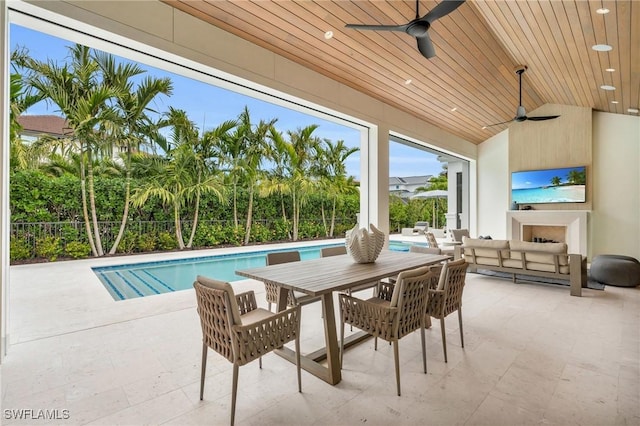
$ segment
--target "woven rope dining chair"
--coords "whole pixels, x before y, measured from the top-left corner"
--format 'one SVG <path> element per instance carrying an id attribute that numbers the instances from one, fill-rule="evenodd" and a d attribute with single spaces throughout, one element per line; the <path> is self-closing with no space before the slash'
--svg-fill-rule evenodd
<path id="1" fill-rule="evenodd" d="M 267 253 L 266 258 L 266 265 L 273 265 L 299 261 L 301 260 L 299 251 L 289 251 L 285 252 L 279 252 Z M 287 306 L 294 306 L 300 304 L 306 304 L 320 300 L 320 297 L 313 297 L 298 291 L 289 291 L 287 302 Z M 268 306 L 268 310 L 271 311 L 271 305 L 274 304 L 277 306 L 278 300 L 278 287 L 276 284 L 269 282 L 264 282 L 265 287 L 266 299 Z"/>
<path id="2" fill-rule="evenodd" d="M 431 232 L 426 232 L 425 234 L 429 247 L 429 248 L 433 248 L 435 249 L 439 248 L 438 243 L 436 239 L 434 234 Z"/>
<path id="3" fill-rule="evenodd" d="M 430 288 L 426 312 L 428 316 L 440 319 L 440 323 L 442 338 L 445 363 L 447 360 L 446 332 L 445 325 L 445 317 L 458 310 L 459 328 L 460 332 L 461 346 L 464 347 L 463 329 L 462 320 L 462 298 L 468 264 L 463 258 L 458 260 L 445 263 L 440 274 L 437 288 Z"/>
<path id="4" fill-rule="evenodd" d="M 426 319 L 425 315 L 428 285 L 433 275 L 427 266 L 409 271 L 401 272 L 392 292 L 389 291 L 391 284 L 381 283 L 382 291 L 378 291 L 378 296 L 367 300 L 363 300 L 343 293 L 339 293 L 339 302 L 341 315 L 340 362 L 342 366 L 344 347 L 344 326 L 348 323 L 376 337 L 374 347 L 377 351 L 377 337 L 393 343 L 394 356 L 397 387 L 397 395 L 401 396 L 398 343 L 400 339 L 416 330 L 420 329 L 422 342 L 423 367 L 425 375 L 427 371 L 425 336 L 424 332 Z"/>
<path id="5" fill-rule="evenodd" d="M 301 393 L 300 348 L 299 334 L 300 330 L 300 306 L 296 306 L 275 314 L 257 306 L 254 292 L 250 291 L 236 295 L 229 283 L 199 276 L 193 284 L 197 299 L 197 309 L 200 319 L 203 337 L 200 389 L 200 400 L 203 400 L 204 386 L 206 371 L 207 354 L 209 347 L 233 364 L 233 373 L 231 409 L 231 425 L 234 425 L 239 367 L 259 358 L 261 367 L 261 357 L 293 340 L 295 344 L 298 389 Z"/>

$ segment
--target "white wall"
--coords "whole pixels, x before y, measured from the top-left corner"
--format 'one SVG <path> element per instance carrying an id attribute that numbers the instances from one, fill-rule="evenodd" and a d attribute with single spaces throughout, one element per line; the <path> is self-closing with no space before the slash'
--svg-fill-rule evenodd
<path id="1" fill-rule="evenodd" d="M 593 197 L 594 201 L 590 224 L 590 252 L 592 256 L 600 254 L 620 254 L 632 256 L 640 259 L 640 117 L 599 112 L 593 112 L 593 161 L 592 172 L 594 179 Z"/>
<path id="2" fill-rule="evenodd" d="M 509 203 L 510 194 L 509 181 L 509 146 L 508 129 L 481 143 L 478 147 L 477 172 L 477 191 L 478 195 L 477 208 L 477 235 L 489 235 L 493 238 L 506 239 L 506 211 L 510 208 Z"/>

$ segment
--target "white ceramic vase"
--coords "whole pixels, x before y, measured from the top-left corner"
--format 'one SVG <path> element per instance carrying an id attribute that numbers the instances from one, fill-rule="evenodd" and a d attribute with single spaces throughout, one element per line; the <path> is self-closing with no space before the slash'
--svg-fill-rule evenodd
<path id="1" fill-rule="evenodd" d="M 385 241 L 385 234 L 374 226 L 375 225 L 370 224 L 371 233 L 365 228 L 358 229 L 358 225 L 346 232 L 346 239 L 345 243 L 347 251 L 357 263 L 374 263 L 383 248 Z"/>

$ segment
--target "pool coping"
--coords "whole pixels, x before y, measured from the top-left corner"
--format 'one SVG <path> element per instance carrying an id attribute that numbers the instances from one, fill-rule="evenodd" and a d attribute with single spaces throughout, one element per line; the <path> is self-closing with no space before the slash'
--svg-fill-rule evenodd
<path id="1" fill-rule="evenodd" d="M 192 310 L 194 316 L 196 302 L 192 289 L 117 301 L 113 299 L 92 269 L 93 267 L 188 258 L 223 254 L 293 248 L 304 246 L 340 243 L 344 239 L 324 239 L 319 240 L 236 247 L 230 247 L 177 252 L 149 253 L 126 256 L 118 256 L 34 264 L 14 265 L 9 267 L 9 285 L 7 289 L 9 304 L 7 312 L 7 339 L 11 345 L 41 339 L 93 328 L 116 324 L 126 325 L 132 320 L 159 315 L 186 309 Z M 233 287 L 239 291 L 254 290 L 260 305 L 264 299 L 264 284 L 251 280 L 232 281 Z M 423 242 L 425 239 L 397 238 L 391 236 L 390 241 Z"/>

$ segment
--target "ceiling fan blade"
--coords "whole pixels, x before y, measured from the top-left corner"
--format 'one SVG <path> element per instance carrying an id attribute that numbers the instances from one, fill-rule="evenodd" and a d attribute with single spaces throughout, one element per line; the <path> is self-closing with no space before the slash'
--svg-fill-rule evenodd
<path id="1" fill-rule="evenodd" d="M 406 32 L 407 24 L 401 25 L 370 25 L 352 24 L 348 24 L 344 27 L 359 30 L 363 30 L 386 31 L 393 31 Z"/>
<path id="2" fill-rule="evenodd" d="M 528 120 L 535 121 L 541 121 L 553 119 L 560 117 L 559 115 L 554 115 L 556 116 L 545 116 L 529 117 L 525 118 Z"/>
<path id="3" fill-rule="evenodd" d="M 501 125 L 510 123 L 515 121 L 515 119 L 512 119 L 504 122 L 496 123 L 484 126 L 484 128 L 488 128 L 489 127 Z"/>
<path id="4" fill-rule="evenodd" d="M 422 55 L 428 59 L 436 56 L 435 49 L 427 32 L 424 36 L 416 38 L 417 44 L 418 49 Z"/>
<path id="5" fill-rule="evenodd" d="M 344 25 L 347 28 L 361 30 L 386 31 L 391 31 L 404 32 L 416 38 L 417 40 L 418 49 L 424 57 L 428 59 L 436 56 L 434 47 L 430 39 L 428 32 L 432 22 L 449 14 L 463 4 L 466 0 L 443 0 L 424 16 L 419 18 L 419 8 L 420 0 L 416 0 L 416 18 L 409 22 L 403 25 L 373 25 L 351 24 Z"/>
<path id="6" fill-rule="evenodd" d="M 460 6 L 466 1 L 463 0 L 461 1 L 445 0 L 441 2 L 424 16 L 418 20 L 425 21 L 431 23 L 436 20 L 441 18 L 452 12 Z"/>

